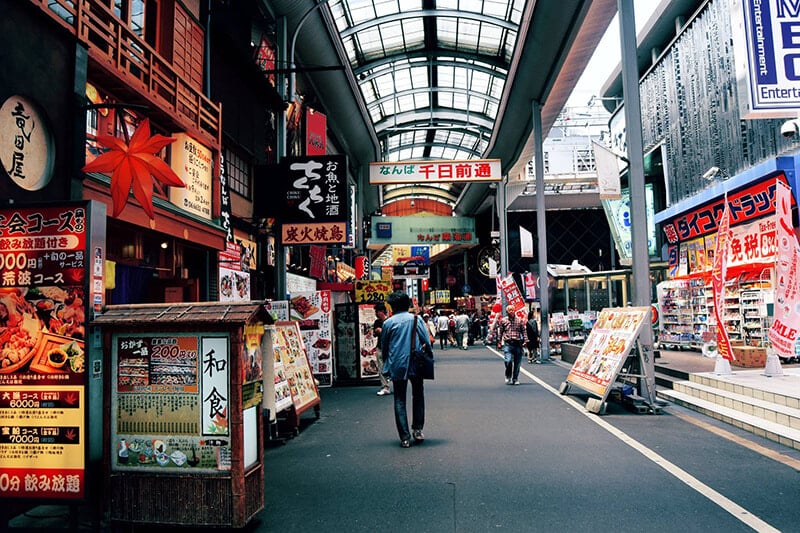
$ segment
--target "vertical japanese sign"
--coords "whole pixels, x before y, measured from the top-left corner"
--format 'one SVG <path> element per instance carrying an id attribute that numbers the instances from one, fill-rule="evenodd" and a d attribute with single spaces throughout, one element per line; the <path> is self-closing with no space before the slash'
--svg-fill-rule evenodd
<path id="1" fill-rule="evenodd" d="M 526 298 L 533 301 L 537 300 L 537 296 L 536 291 L 538 284 L 538 275 L 534 275 L 533 273 L 527 272 L 525 274 L 525 284 Z"/>
<path id="2" fill-rule="evenodd" d="M 0 263 L 2 267 L 0 286 L 0 497 L 29 498 L 81 499 L 85 497 L 86 413 L 85 335 L 89 298 L 102 306 L 103 268 L 95 268 L 104 255 L 102 243 L 93 241 L 101 226 L 92 218 L 106 215 L 90 201 L 72 205 L 8 208 L 0 210 Z M 100 287 L 99 301 L 94 295 L 95 285 Z"/>
<path id="3" fill-rule="evenodd" d="M 720 356 L 731 361 L 733 357 L 728 333 L 724 326 L 724 286 L 726 274 L 726 259 L 730 228 L 730 213 L 727 200 L 720 220 L 711 277 L 714 300 L 714 311 L 717 322 L 717 349 Z"/>
<path id="4" fill-rule="evenodd" d="M 230 443 L 228 427 L 229 399 L 229 353 L 227 337 L 200 336 L 189 334 L 158 334 L 119 334 L 112 337 L 112 399 L 111 442 L 112 469 L 118 471 L 130 470 L 169 473 L 228 470 L 230 466 Z"/>
<path id="5" fill-rule="evenodd" d="M 800 249 L 792 226 L 791 201 L 791 190 L 786 186 L 779 182 L 776 192 L 776 209 L 778 256 L 776 264 L 776 277 L 774 321 L 769 331 L 768 336 L 772 346 L 779 355 L 794 357 L 795 353 L 795 347 L 800 329 L 800 278 L 798 270 L 800 266 Z"/>
<path id="6" fill-rule="evenodd" d="M 281 227 L 282 243 L 288 245 L 304 245 L 330 243 L 347 243 L 348 204 L 347 175 L 347 162 L 345 156 L 308 156 L 304 157 L 285 158 L 282 167 L 284 209 L 281 218 Z"/>
<path id="7" fill-rule="evenodd" d="M 325 114 L 311 108 L 306 108 L 305 119 L 306 138 L 305 143 L 305 154 L 309 156 L 323 156 L 326 154 L 327 140 L 326 132 L 327 124 L 327 119 Z"/>

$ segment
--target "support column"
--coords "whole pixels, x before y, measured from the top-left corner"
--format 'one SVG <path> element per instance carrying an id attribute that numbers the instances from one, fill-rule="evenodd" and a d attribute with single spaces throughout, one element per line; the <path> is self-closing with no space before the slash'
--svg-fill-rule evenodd
<path id="1" fill-rule="evenodd" d="M 544 170 L 543 141 L 541 115 L 541 105 L 537 102 L 532 102 L 532 130 L 535 156 L 534 167 L 536 186 L 536 217 L 537 221 L 536 232 L 538 237 L 537 244 L 537 256 L 539 267 L 538 271 L 539 281 L 540 315 L 541 322 L 540 329 L 540 341 L 541 345 L 540 358 L 541 362 L 548 362 L 550 358 L 549 333 L 549 280 L 547 272 L 547 251 L 546 210 L 544 191 Z"/>
<path id="2" fill-rule="evenodd" d="M 629 182 L 631 201 L 631 219 L 638 222 L 631 227 L 632 239 L 632 301 L 634 306 L 643 307 L 651 307 L 651 290 L 647 233 L 643 153 L 643 146 L 635 21 L 633 0 L 618 0 L 618 7 L 620 26 L 623 91 L 629 165 Z M 652 354 L 653 338 L 649 320 L 640 334 L 640 342 L 649 349 L 642 372 L 647 378 L 639 381 L 640 394 L 652 403 L 655 399 L 654 364 Z"/>
<path id="3" fill-rule="evenodd" d="M 282 300 L 286 298 L 286 251 L 282 244 L 279 225 L 272 230 L 276 231 L 274 249 L 274 285 L 275 289 L 274 296 L 276 300 Z M 287 52 L 287 21 L 285 15 L 277 20 L 277 41 L 276 45 L 278 60 L 278 65 L 288 65 Z M 286 143 L 287 130 L 285 112 L 277 121 L 277 159 L 280 163 L 287 154 Z M 281 67 L 276 75 L 276 86 L 285 103 L 289 101 L 286 83 L 286 76 Z"/>

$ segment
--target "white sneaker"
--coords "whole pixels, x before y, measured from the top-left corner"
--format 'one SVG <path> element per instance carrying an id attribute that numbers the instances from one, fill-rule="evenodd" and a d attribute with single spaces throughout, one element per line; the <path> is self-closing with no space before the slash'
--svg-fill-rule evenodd
<path id="1" fill-rule="evenodd" d="M 380 396 L 392 394 L 390 390 L 386 388 L 383 388 L 377 392 L 377 395 Z"/>
<path id="2" fill-rule="evenodd" d="M 507 384 L 507 385 L 511 383 L 511 379 L 510 378 L 506 378 L 505 380 L 505 384 Z"/>

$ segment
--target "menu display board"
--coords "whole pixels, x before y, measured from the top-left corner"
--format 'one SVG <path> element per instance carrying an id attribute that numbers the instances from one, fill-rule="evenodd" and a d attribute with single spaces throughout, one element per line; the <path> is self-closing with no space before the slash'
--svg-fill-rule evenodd
<path id="1" fill-rule="evenodd" d="M 566 381 L 604 399 L 607 395 L 626 359 L 648 316 L 649 307 L 626 307 L 624 308 L 606 308 L 601 311 L 588 337 L 567 377 Z"/>
<path id="2" fill-rule="evenodd" d="M 288 385 L 289 391 L 294 409 L 298 414 L 319 402 L 319 395 L 307 356 L 299 327 L 297 322 L 277 322 L 275 326 L 275 336 L 273 340 L 275 359 L 279 357 L 282 364 L 282 371 Z M 278 392 L 279 388 L 276 376 L 276 405 L 278 402 Z M 284 398 L 281 404 L 286 403 Z M 280 411 L 277 405 L 276 410 Z"/>
<path id="3" fill-rule="evenodd" d="M 183 470 L 214 472 L 230 469 L 230 436 L 228 428 L 230 368 L 229 338 L 223 335 L 185 334 L 114 334 L 112 338 L 112 421 L 112 469 L 117 471 L 135 469 L 143 471 L 176 472 Z"/>
<path id="4" fill-rule="evenodd" d="M 332 386 L 333 365 L 332 361 L 333 353 L 332 325 L 333 317 L 333 308 L 330 290 L 309 293 L 295 294 L 290 301 L 290 319 L 297 321 L 306 350 L 313 374 L 320 386 Z"/>
<path id="5" fill-rule="evenodd" d="M 2 268 L 2 287 L 0 291 L 0 497 L 23 498 L 80 499 L 85 497 L 86 411 L 86 358 L 84 341 L 89 300 L 96 301 L 94 285 L 99 282 L 102 291 L 103 271 L 98 272 L 98 282 L 90 268 L 98 261 L 103 262 L 103 245 L 93 246 L 93 239 L 104 235 L 93 235 L 97 207 L 90 202 L 59 205 L 13 207 L 0 209 L 0 264 Z"/>
<path id="6" fill-rule="evenodd" d="M 380 371 L 380 362 L 378 357 L 379 345 L 380 339 L 374 336 L 373 331 L 373 325 L 377 317 L 373 305 L 359 305 L 358 309 L 359 341 L 360 352 L 359 373 L 359 378 L 378 378 Z"/>

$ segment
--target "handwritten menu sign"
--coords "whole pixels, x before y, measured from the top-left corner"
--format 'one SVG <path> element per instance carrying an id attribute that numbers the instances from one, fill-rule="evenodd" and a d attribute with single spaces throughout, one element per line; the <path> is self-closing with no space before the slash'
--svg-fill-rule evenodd
<path id="1" fill-rule="evenodd" d="M 183 133 L 172 134 L 177 139 L 172 148 L 171 167 L 175 172 L 185 183 L 186 187 L 170 187 L 170 201 L 175 205 L 203 218 L 212 219 L 212 154 L 210 150 L 189 136 Z"/>
<path id="2" fill-rule="evenodd" d="M 132 469 L 158 471 L 219 471 L 228 468 L 224 458 L 229 456 L 230 438 L 228 427 L 229 385 L 229 350 L 227 337 L 184 334 L 148 335 L 114 335 L 112 342 L 112 412 L 116 414 L 112 419 L 112 468 L 116 470 Z"/>
<path id="3" fill-rule="evenodd" d="M 10 208 L 0 209 L 0 384 L 0 497 L 78 499 L 85 497 L 85 349 L 84 342 L 87 305 L 85 291 L 89 276 L 88 243 L 90 203 L 72 205 Z"/>
<path id="4" fill-rule="evenodd" d="M 604 399 L 610 387 L 614 382 L 644 324 L 650 307 L 627 307 L 625 308 L 607 308 L 602 310 L 581 351 L 567 377 L 568 382 Z"/>

